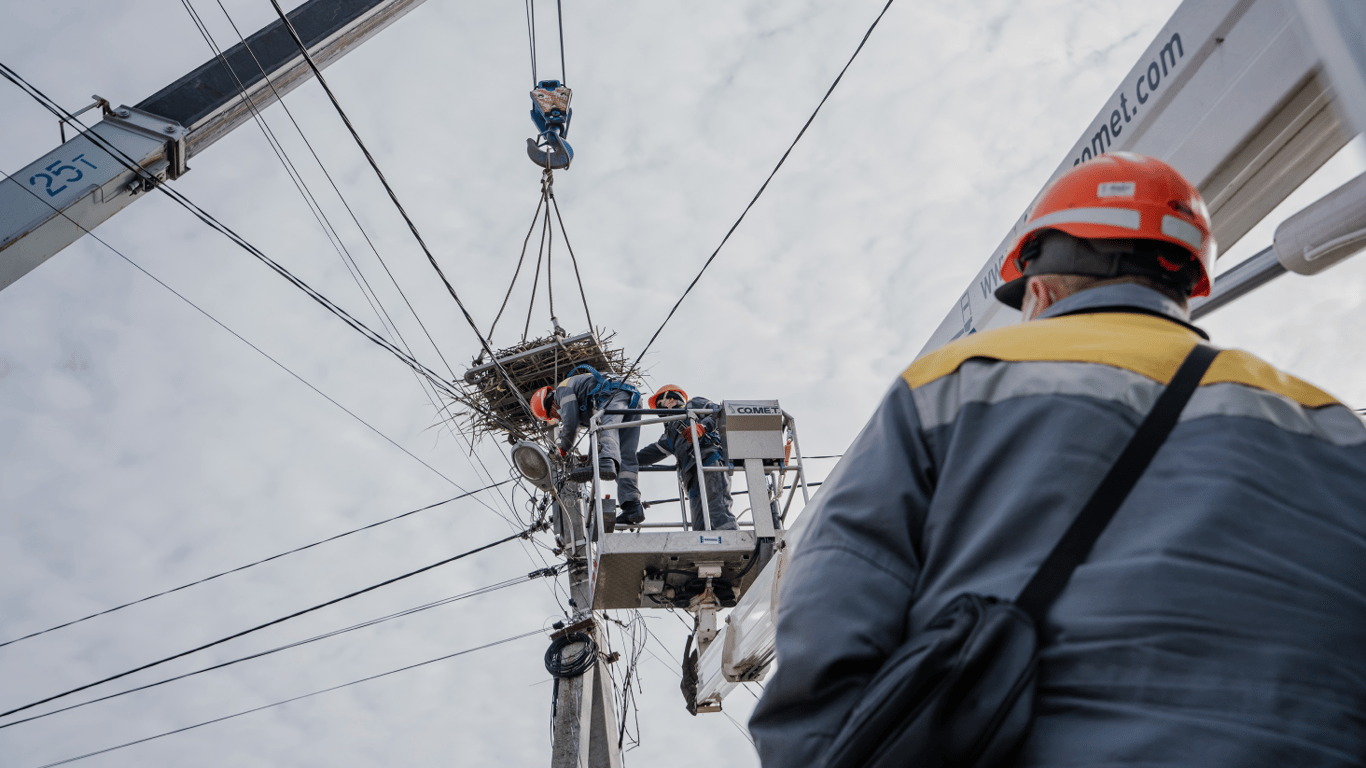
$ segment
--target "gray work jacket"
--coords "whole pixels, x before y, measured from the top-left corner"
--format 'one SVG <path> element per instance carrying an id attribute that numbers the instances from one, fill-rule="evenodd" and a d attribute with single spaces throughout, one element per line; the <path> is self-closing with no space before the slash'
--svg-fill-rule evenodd
<path id="1" fill-rule="evenodd" d="M 1054 606 L 1044 624 L 1035 724 L 1016 762 L 1023 766 L 1360 766 L 1366 758 L 1366 426 L 1356 414 L 1321 391 L 1239 350 L 1218 357 L 1167 441 Z M 1074 517 L 1198 338 L 1172 303 L 1144 287 L 1124 285 L 1092 289 L 1060 301 L 1041 320 L 965 337 L 915 362 L 893 386 L 815 498 L 784 570 L 777 616 L 777 665 L 750 725 L 765 768 L 815 765 L 881 662 L 955 596 L 967 591 L 1013 599 Z"/>

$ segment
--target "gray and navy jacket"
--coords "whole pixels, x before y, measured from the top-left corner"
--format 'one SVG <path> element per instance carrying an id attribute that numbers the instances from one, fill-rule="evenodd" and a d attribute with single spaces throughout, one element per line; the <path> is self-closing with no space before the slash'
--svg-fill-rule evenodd
<path id="1" fill-rule="evenodd" d="M 638 464 L 642 466 L 656 463 L 669 456 L 673 456 L 685 481 L 690 484 L 695 482 L 695 461 L 691 437 L 685 431 L 687 420 L 665 422 L 663 435 L 655 442 L 640 450 L 637 455 Z M 697 421 L 707 430 L 699 439 L 702 450 L 704 466 L 711 466 L 725 459 L 717 433 L 716 415 L 712 413 Z M 706 398 L 694 397 L 685 404 L 684 409 L 696 410 L 713 408 L 717 405 Z"/>
<path id="2" fill-rule="evenodd" d="M 1216 359 L 1166 442 L 1053 607 L 1043 628 L 1035 724 L 1017 759 L 1018 766 L 1361 766 L 1366 759 L 1366 424 L 1332 397 L 1243 351 L 1227 350 Z M 1058 302 L 1037 321 L 968 336 L 918 360 L 896 382 L 814 499 L 784 567 L 777 613 L 777 667 L 749 724 L 765 768 L 815 765 L 883 660 L 961 592 L 1015 598 L 1090 495 L 1198 338 L 1174 304 L 1145 287 L 1122 285 L 1090 289 Z"/>
<path id="3" fill-rule="evenodd" d="M 600 405 L 604 406 L 617 392 L 625 393 L 626 397 L 640 397 L 635 389 L 628 385 L 614 391 L 600 391 L 600 381 L 590 373 L 571 376 L 561 381 L 554 390 L 554 400 L 561 421 L 560 448 L 566 452 L 572 449 L 580 426 L 588 426 L 593 414 Z M 623 403 L 620 407 L 629 407 Z"/>

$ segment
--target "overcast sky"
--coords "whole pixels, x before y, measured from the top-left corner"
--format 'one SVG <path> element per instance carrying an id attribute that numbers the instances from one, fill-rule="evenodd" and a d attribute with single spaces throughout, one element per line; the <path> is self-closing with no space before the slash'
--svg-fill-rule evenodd
<path id="1" fill-rule="evenodd" d="M 0 293 L 0 642 L 442 500 L 509 475 L 502 444 L 487 440 L 472 452 L 447 430 L 409 372 L 241 250 L 159 195 L 149 195 L 96 231 L 109 244 L 356 415 L 349 415 L 89 237 Z M 798 420 L 807 454 L 839 454 L 1178 4 L 1091 0 L 916 2 L 895 3 L 796 151 L 646 358 L 651 387 L 672 382 L 707 398 L 777 398 Z M 837 2 L 566 2 L 566 77 L 574 92 L 574 168 L 557 176 L 556 190 L 595 320 L 634 356 L 758 188 L 883 6 L 882 0 Z M 338 96 L 479 324 L 487 330 L 507 287 L 539 194 L 539 170 L 524 157 L 531 75 L 523 4 L 430 0 L 325 72 Z M 537 636 L 89 759 L 88 766 L 404 766 L 549 763 L 550 681 L 541 661 L 547 640 Z M 83 624 L 0 649 L 0 712 L 241 630 L 508 535 L 526 513 L 526 492 L 486 493 Z M 29 768 L 246 710 L 548 626 L 563 615 L 554 589 L 544 580 L 510 588 L 129 696 L 0 731 L 0 765 Z M 73 111 L 95 94 L 133 105 L 207 59 L 211 53 L 178 0 L 1 0 L 0 59 Z M 1204 322 L 1218 344 L 1250 349 L 1360 407 L 1366 406 L 1366 258 L 1313 278 L 1285 277 Z M 365 322 L 378 325 L 362 294 L 254 123 L 248 123 L 196 158 L 175 187 Z M 457 375 L 477 353 L 477 343 L 314 82 L 285 100 Z M 512 544 L 96 690 L 110 693 L 502 581 L 556 561 L 544 548 Z M 687 632 L 677 616 L 647 615 L 654 634 L 638 667 L 640 746 L 625 755 L 627 765 L 753 766 L 758 762 L 742 730 L 722 715 L 689 716 L 681 705 L 676 662 Z M 417 353 L 431 368 L 445 369 L 387 279 L 279 105 L 264 114 Z M 11 174 L 58 145 L 56 120 L 7 82 L 0 87 L 0 168 Z M 1268 245 L 1277 222 L 1366 168 L 1359 138 L 1226 256 L 1224 266 Z M 587 328 L 562 251 L 556 250 L 557 317 L 571 333 Z M 268 0 L 224 0 L 239 28 L 254 31 L 274 18 Z M 523 282 L 493 342 L 503 347 L 519 339 L 529 295 Z M 559 76 L 552 13 L 541 13 L 540 76 Z M 223 48 L 237 41 L 216 2 L 193 0 Z M 755 697 L 737 689 L 724 708 L 743 724 Z M 530 323 L 533 334 L 550 329 L 543 294 Z M 647 498 L 671 494 L 667 478 L 647 487 Z"/>

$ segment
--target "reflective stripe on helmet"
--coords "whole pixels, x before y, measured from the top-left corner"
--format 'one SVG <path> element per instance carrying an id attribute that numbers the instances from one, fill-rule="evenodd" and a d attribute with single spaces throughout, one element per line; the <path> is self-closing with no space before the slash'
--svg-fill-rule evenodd
<path id="1" fill-rule="evenodd" d="M 1134 230 L 1140 230 L 1141 216 L 1138 210 L 1104 207 L 1066 209 L 1042 216 L 1029 222 L 1030 230 L 1036 230 L 1062 224 L 1093 224 L 1114 226 Z"/>
<path id="2" fill-rule="evenodd" d="M 1162 233 L 1176 239 L 1189 246 L 1193 251 L 1198 252 L 1202 249 L 1203 234 L 1197 227 L 1183 220 L 1166 214 L 1162 219 L 1161 226 Z"/>

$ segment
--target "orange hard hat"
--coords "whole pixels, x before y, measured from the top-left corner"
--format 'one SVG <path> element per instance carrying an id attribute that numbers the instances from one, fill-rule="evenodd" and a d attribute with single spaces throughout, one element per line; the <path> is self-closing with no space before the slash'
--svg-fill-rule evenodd
<path id="1" fill-rule="evenodd" d="M 541 421 L 553 422 L 558 420 L 558 412 L 553 401 L 553 387 L 548 385 L 535 390 L 530 399 L 530 404 L 534 416 Z"/>
<path id="2" fill-rule="evenodd" d="M 665 392 L 675 392 L 686 403 L 689 398 L 684 390 L 676 385 L 666 384 L 658 389 L 648 400 L 649 409 L 658 409 L 658 400 Z"/>
<path id="3" fill-rule="evenodd" d="M 1027 265 L 1031 258 L 1028 246 L 1046 231 L 1059 231 L 1081 240 L 1114 240 L 1147 241 L 1155 247 L 1154 267 L 1147 272 L 1168 272 L 1174 277 L 1190 268 L 1193 284 L 1189 296 L 1204 296 L 1210 294 L 1212 270 L 1217 254 L 1209 213 L 1197 189 L 1166 162 L 1129 152 L 1103 154 L 1066 172 L 1044 191 L 1028 215 L 1026 227 L 1007 254 L 1000 270 L 1002 285 L 996 296 L 1017 309 L 1024 294 L 1024 276 L 1066 270 L 1047 269 L 1040 263 L 1031 273 Z M 1114 274 L 1146 274 L 1145 270 L 1119 269 Z M 1079 271 L 1075 274 L 1096 274 L 1090 271 Z"/>

